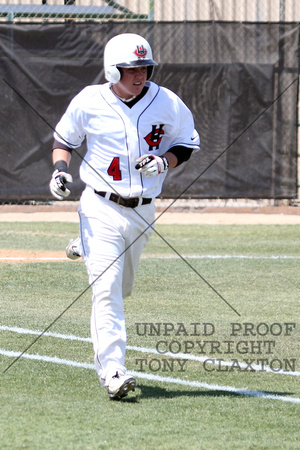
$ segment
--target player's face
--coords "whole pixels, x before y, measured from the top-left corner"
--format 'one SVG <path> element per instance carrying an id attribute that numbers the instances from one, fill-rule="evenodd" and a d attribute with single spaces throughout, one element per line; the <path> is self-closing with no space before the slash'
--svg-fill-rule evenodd
<path id="1" fill-rule="evenodd" d="M 140 66 L 132 68 L 122 68 L 122 76 L 120 81 L 112 87 L 117 95 L 123 98 L 128 99 L 141 93 L 147 79 L 147 66 Z"/>

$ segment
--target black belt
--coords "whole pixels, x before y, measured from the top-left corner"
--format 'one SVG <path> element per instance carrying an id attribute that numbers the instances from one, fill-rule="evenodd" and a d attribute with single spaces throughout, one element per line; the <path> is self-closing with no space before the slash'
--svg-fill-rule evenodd
<path id="1" fill-rule="evenodd" d="M 124 198 L 114 193 L 109 193 L 101 191 L 98 191 L 94 190 L 94 192 L 102 197 L 103 197 L 120 205 L 123 206 L 130 208 L 135 208 L 140 205 L 144 205 L 149 204 L 151 203 L 153 199 L 151 198 L 142 198 L 140 202 L 140 197 Z"/>

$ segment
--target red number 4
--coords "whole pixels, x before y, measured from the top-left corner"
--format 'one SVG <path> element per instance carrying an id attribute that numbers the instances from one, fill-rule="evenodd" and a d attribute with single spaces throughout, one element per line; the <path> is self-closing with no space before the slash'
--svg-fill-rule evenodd
<path id="1" fill-rule="evenodd" d="M 120 181 L 122 178 L 122 174 L 120 169 L 119 158 L 120 157 L 114 157 L 107 171 L 108 174 L 113 177 L 113 180 L 118 181 Z"/>

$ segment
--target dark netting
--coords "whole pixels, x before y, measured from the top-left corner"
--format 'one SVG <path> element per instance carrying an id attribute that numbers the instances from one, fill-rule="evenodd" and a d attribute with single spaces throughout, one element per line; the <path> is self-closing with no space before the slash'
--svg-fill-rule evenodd
<path id="1" fill-rule="evenodd" d="M 51 154 L 53 129 L 73 96 L 86 85 L 104 82 L 102 54 L 105 44 L 114 35 L 124 32 L 135 32 L 143 35 L 152 44 L 154 57 L 160 64 L 153 77 L 154 81 L 175 91 L 192 110 L 197 128 L 201 136 L 201 151 L 188 162 L 168 174 L 162 197 L 174 198 L 178 196 L 196 198 L 295 198 L 297 194 L 297 120 L 299 23 L 243 23 L 207 22 L 167 23 L 135 22 L 71 23 L 57 24 L 0 24 L 1 118 L 1 162 L 0 201 L 53 200 L 48 187 L 52 171 Z M 78 177 L 78 168 L 85 151 L 84 146 L 72 157 L 71 170 L 75 180 L 70 199 L 78 199 L 83 186 Z"/>

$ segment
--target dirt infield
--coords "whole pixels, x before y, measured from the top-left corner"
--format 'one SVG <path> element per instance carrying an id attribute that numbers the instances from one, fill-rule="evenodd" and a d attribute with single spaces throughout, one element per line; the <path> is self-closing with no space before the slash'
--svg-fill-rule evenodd
<path id="1" fill-rule="evenodd" d="M 241 207 L 237 208 L 219 207 L 195 207 L 195 204 L 189 206 L 187 202 L 176 207 L 169 208 L 167 212 L 163 212 L 169 204 L 165 202 L 159 202 L 156 206 L 156 211 L 157 224 L 173 224 L 224 225 L 237 225 L 274 224 L 278 225 L 295 224 L 300 224 L 300 207 Z M 63 222 L 78 222 L 78 217 L 77 210 L 78 204 L 69 202 L 65 204 L 58 203 L 51 205 L 4 205 L 0 206 L 0 222 L 40 222 L 49 221 L 54 222 L 58 221 Z M 68 260 L 64 251 L 58 252 L 34 252 L 4 249 L 0 251 L 0 263 L 33 262 L 67 260 L 73 263 L 73 261 Z"/>
<path id="2" fill-rule="evenodd" d="M 18 250 L 4 249 L 0 249 L 0 263 L 13 263 L 28 262 L 57 261 L 61 261 L 66 260 L 71 261 L 66 256 L 65 252 L 40 252 L 34 251 L 36 252 Z"/>
<path id="3" fill-rule="evenodd" d="M 242 224 L 300 224 L 300 208 L 287 206 L 265 206 L 259 207 L 255 206 L 239 207 L 205 207 L 197 206 L 197 202 L 193 201 L 189 202 L 178 202 L 173 206 L 169 208 L 170 200 L 158 200 L 156 203 L 156 215 L 158 224 L 206 224 L 210 225 L 217 224 Z M 78 203 L 74 202 L 54 202 L 53 204 L 47 205 L 0 205 L 0 222 L 13 222 L 20 221 L 29 222 L 50 221 L 54 222 L 58 221 L 63 222 L 78 222 L 78 216 L 77 211 Z"/>

